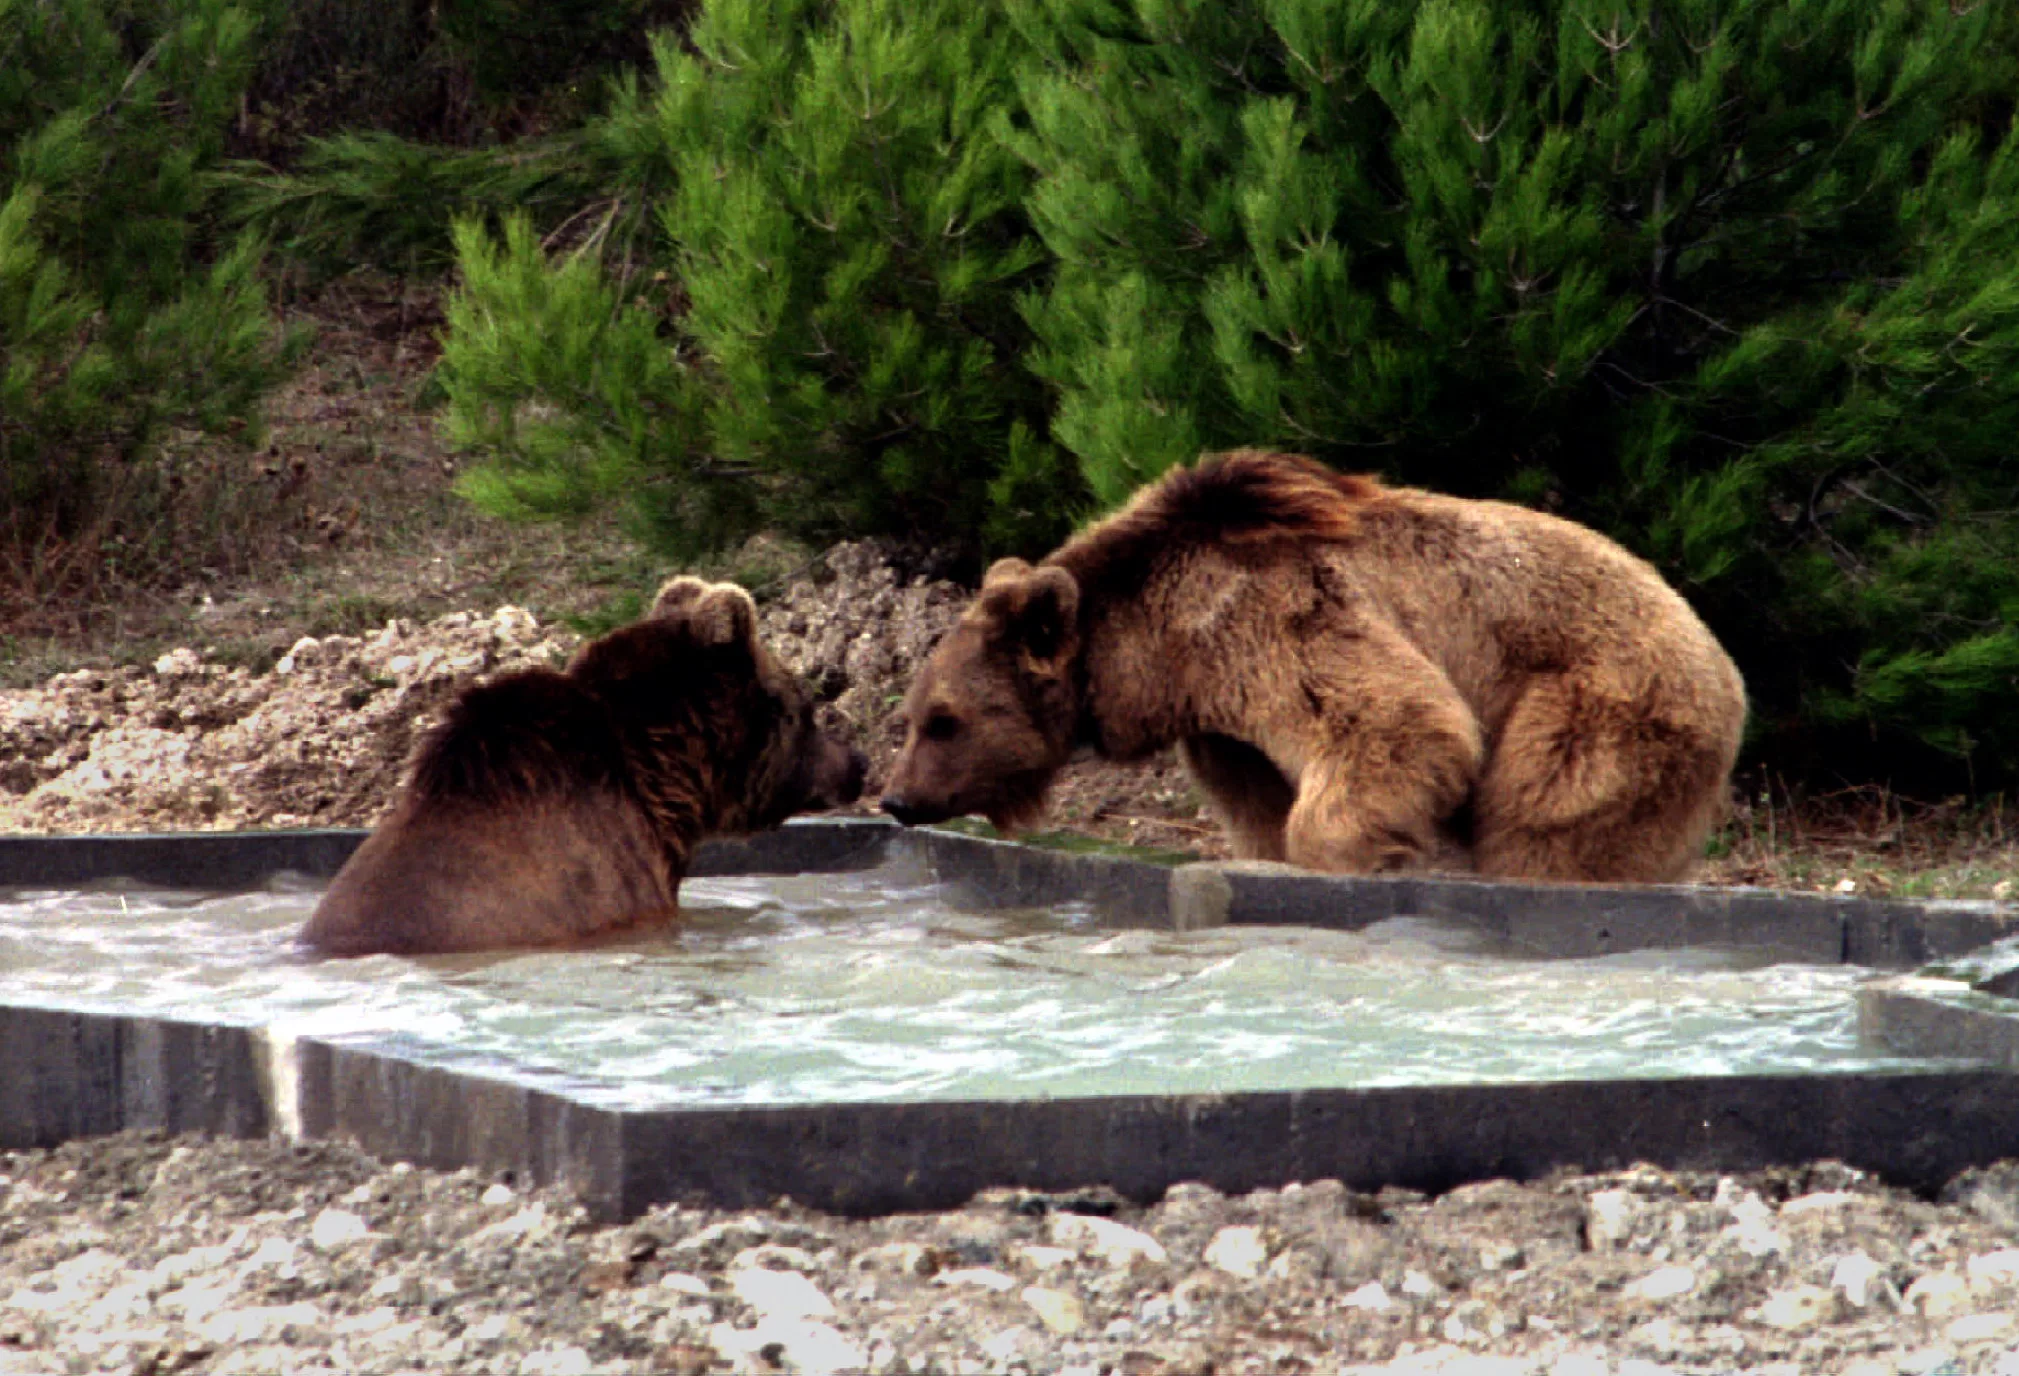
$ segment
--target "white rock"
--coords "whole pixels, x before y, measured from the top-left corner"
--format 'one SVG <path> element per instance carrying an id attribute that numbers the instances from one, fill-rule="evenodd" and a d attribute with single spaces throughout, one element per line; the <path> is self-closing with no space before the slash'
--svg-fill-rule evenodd
<path id="1" fill-rule="evenodd" d="M 178 647 L 160 656 L 153 664 L 153 671 L 158 677 L 171 678 L 191 676 L 202 673 L 202 661 L 195 651 L 186 647 Z"/>
<path id="2" fill-rule="evenodd" d="M 480 1195 L 480 1203 L 489 1206 L 502 1206 L 514 1203 L 517 1195 L 509 1185 L 499 1182 L 491 1185 Z"/>
<path id="3" fill-rule="evenodd" d="M 318 1323 L 322 1315 L 312 1303 L 298 1302 L 290 1305 L 253 1306 L 236 1309 L 221 1309 L 192 1325 L 193 1331 L 209 1343 L 222 1346 L 264 1342 L 280 1338 L 287 1328 L 308 1328 Z"/>
<path id="4" fill-rule="evenodd" d="M 1784 1251 L 1786 1246 L 1785 1239 L 1775 1227 L 1773 1211 L 1755 1194 L 1747 1193 L 1733 1206 L 1734 1221 L 1724 1232 L 1746 1255 L 1757 1258 Z"/>
<path id="5" fill-rule="evenodd" d="M 1970 1299 L 1968 1283 L 1963 1277 L 1951 1271 L 1925 1273 L 1909 1286 L 1904 1296 L 1907 1306 L 1931 1319 L 1947 1318 L 1968 1306 Z"/>
<path id="6" fill-rule="evenodd" d="M 1884 1274 L 1884 1268 L 1862 1250 L 1839 1257 L 1832 1268 L 1830 1286 L 1844 1295 L 1848 1302 L 1857 1307 L 1863 1308 L 1868 1302 L 1872 1282 Z"/>
<path id="7" fill-rule="evenodd" d="M 670 1271 L 663 1274 L 658 1281 L 660 1287 L 676 1293 L 702 1297 L 709 1295 L 710 1291 L 708 1284 L 700 1277 L 687 1273 L 675 1271 Z"/>
<path id="8" fill-rule="evenodd" d="M 935 1268 L 933 1256 L 929 1248 L 917 1242 L 890 1242 L 867 1249 L 856 1256 L 851 1264 L 858 1270 L 889 1272 L 902 1275 L 924 1276 L 932 1273 Z"/>
<path id="9" fill-rule="evenodd" d="M 836 1311 L 829 1297 L 809 1278 L 796 1272 L 750 1267 L 733 1271 L 729 1276 L 730 1289 L 736 1297 L 758 1312 L 761 1318 L 800 1320 L 833 1316 Z"/>
<path id="10" fill-rule="evenodd" d="M 83 1325 L 89 1330 L 105 1331 L 124 1323 L 147 1318 L 153 1309 L 147 1281 L 141 1280 L 114 1286 L 99 1299 L 85 1307 L 82 1312 Z"/>
<path id="11" fill-rule="evenodd" d="M 279 664 L 275 665 L 275 671 L 281 673 L 291 672 L 298 667 L 305 667 L 315 662 L 321 649 L 321 642 L 314 637 L 304 636 L 297 639 Z"/>
<path id="12" fill-rule="evenodd" d="M 1966 1264 L 1966 1271 L 1970 1284 L 1976 1288 L 1996 1288 L 2010 1285 L 2019 1280 L 2019 1248 L 2007 1248 L 1971 1257 Z"/>
<path id="13" fill-rule="evenodd" d="M 501 638 L 514 639 L 528 639 L 537 634 L 540 624 L 533 614 L 523 608 L 510 604 L 498 608 L 492 618 L 493 629 Z"/>
<path id="14" fill-rule="evenodd" d="M 470 1242 L 521 1239 L 543 1228 L 547 1221 L 547 1210 L 544 1203 L 537 1202 L 507 1218 L 488 1225 L 471 1235 Z"/>
<path id="15" fill-rule="evenodd" d="M 268 1237 L 239 1265 L 239 1272 L 243 1274 L 271 1268 L 283 1279 L 292 1279 L 299 1261 L 299 1252 L 295 1243 L 283 1237 Z"/>
<path id="16" fill-rule="evenodd" d="M 481 1319 L 466 1330 L 464 1335 L 469 1341 L 477 1343 L 489 1343 L 499 1341 L 505 1337 L 510 1329 L 512 1321 L 507 1315 L 493 1314 Z"/>
<path id="17" fill-rule="evenodd" d="M 1771 1293 L 1765 1302 L 1756 1308 L 1749 1317 L 1768 1326 L 1787 1331 L 1813 1327 L 1826 1322 L 1835 1315 L 1836 1296 L 1832 1291 L 1813 1285 L 1799 1285 Z"/>
<path id="18" fill-rule="evenodd" d="M 318 1250 L 328 1252 L 352 1244 L 369 1236 L 369 1227 L 361 1217 L 348 1211 L 327 1207 L 318 1213 L 310 1227 L 310 1242 Z"/>
<path id="19" fill-rule="evenodd" d="M 1613 1376 L 1683 1376 L 1674 1366 L 1663 1366 L 1658 1362 L 1644 1362 L 1638 1358 L 1630 1358 L 1613 1369 Z M 1765 1376 L 1766 1368 L 1757 1368 L 1760 1376 Z"/>
<path id="20" fill-rule="evenodd" d="M 1477 1353 L 1455 1346 L 1439 1346 L 1400 1356 L 1392 1363 L 1374 1370 L 1399 1376 L 1534 1376 L 1534 1363 L 1525 1359 L 1495 1357 Z M 1368 1371 L 1368 1368 L 1354 1368 L 1355 1371 Z"/>
<path id="21" fill-rule="evenodd" d="M 1056 1245 L 1074 1248 L 1118 1268 L 1130 1266 L 1140 1260 L 1163 1265 L 1168 1259 L 1168 1253 L 1157 1240 L 1148 1234 L 1109 1219 L 1077 1214 L 1051 1214 L 1048 1219 L 1048 1239 Z"/>
<path id="22" fill-rule="evenodd" d="M 1675 1298 L 1690 1293 L 1696 1286 L 1697 1278 L 1694 1269 L 1686 1265 L 1672 1265 L 1658 1268 L 1628 1285 L 1625 1292 L 1634 1298 L 1656 1302 Z"/>
<path id="23" fill-rule="evenodd" d="M 719 1354 L 731 1361 L 739 1373 L 775 1373 L 782 1366 L 803 1376 L 823 1376 L 860 1369 L 867 1363 L 863 1350 L 830 1325 L 808 1320 L 766 1319 L 751 1329 L 738 1329 L 723 1323 L 709 1328 L 709 1341 Z"/>
<path id="24" fill-rule="evenodd" d="M 1564 1353 L 1548 1369 L 1548 1376 L 1612 1376 L 1611 1364 L 1602 1352 L 1582 1350 Z"/>
<path id="25" fill-rule="evenodd" d="M 1028 1326 L 1017 1325 L 998 1332 L 980 1344 L 983 1354 L 993 1363 L 1004 1366 L 1024 1358 L 1040 1349 L 1044 1340 Z"/>
<path id="26" fill-rule="evenodd" d="M 96 1288 L 124 1267 L 124 1261 L 112 1252 L 95 1246 L 51 1268 L 44 1274 L 52 1279 L 56 1288 L 65 1290 L 85 1288 Z"/>
<path id="27" fill-rule="evenodd" d="M 526 1355 L 519 1369 L 523 1376 L 587 1376 L 594 1370 L 594 1364 L 585 1350 L 577 1345 L 546 1348 Z"/>
<path id="28" fill-rule="evenodd" d="M 1818 1191 L 1791 1199 L 1780 1206 L 1779 1213 L 1784 1217 L 1795 1217 L 1812 1213 L 1836 1213 L 1859 1205 L 1868 1201 L 1869 1197 L 1845 1191 Z"/>
<path id="29" fill-rule="evenodd" d="M 1206 1263 L 1225 1273 L 1247 1279 L 1256 1279 L 1268 1258 L 1268 1249 L 1257 1226 L 1235 1226 L 1220 1229 L 1205 1249 L 1202 1258 Z"/>
<path id="30" fill-rule="evenodd" d="M 1404 1294 L 1417 1298 L 1426 1298 L 1438 1293 L 1439 1287 L 1427 1274 L 1419 1270 L 1410 1269 L 1405 1271 L 1400 1287 Z"/>
<path id="31" fill-rule="evenodd" d="M 1625 1244 L 1644 1209 L 1640 1199 L 1630 1190 L 1615 1188 L 1595 1192 L 1586 1199 L 1586 1233 L 1593 1247 L 1618 1247 Z"/>
<path id="32" fill-rule="evenodd" d="M 1955 1366 L 1955 1354 L 1944 1348 L 1931 1347 L 1916 1350 L 1905 1354 L 1896 1360 L 1896 1369 L 1900 1376 L 1930 1376 L 1948 1370 L 1953 1371 Z"/>
<path id="33" fill-rule="evenodd" d="M 1685 1338 L 1683 1331 L 1670 1319 L 1661 1316 L 1632 1330 L 1628 1335 L 1628 1340 L 1638 1346 L 1665 1355 L 1673 1354 L 1683 1345 Z"/>
<path id="34" fill-rule="evenodd" d="M 1339 1303 L 1346 1307 L 1375 1311 L 1385 1310 L 1393 1307 L 1394 1302 L 1379 1281 L 1371 1281 L 1342 1296 Z"/>
<path id="35" fill-rule="evenodd" d="M 972 1267 L 940 1272 L 934 1278 L 934 1284 L 951 1287 L 976 1287 L 999 1293 L 1004 1293 L 1015 1288 L 1017 1283 L 1014 1278 L 1002 1272 L 990 1268 Z"/>
<path id="36" fill-rule="evenodd" d="M 1033 1285 L 1024 1287 L 1020 1297 L 1050 1332 L 1063 1336 L 1076 1333 L 1083 1327 L 1085 1320 L 1084 1307 L 1076 1297 L 1063 1291 Z"/>
<path id="37" fill-rule="evenodd" d="M 1960 1346 L 2002 1338 L 2012 1329 L 2014 1322 L 2012 1315 L 2001 1313 L 1982 1313 L 1959 1318 L 1948 1325 L 1943 1332 L 1949 1341 Z"/>
<path id="38" fill-rule="evenodd" d="M 818 1259 L 802 1248 L 765 1243 L 741 1250 L 728 1263 L 728 1269 L 756 1268 L 797 1271 L 803 1274 L 817 1274 L 821 1268 Z"/>
<path id="39" fill-rule="evenodd" d="M 236 1277 L 229 1275 L 191 1283 L 165 1291 L 157 1297 L 158 1308 L 170 1313 L 181 1313 L 185 1322 L 193 1325 L 224 1307 L 236 1293 L 240 1282 Z"/>
<path id="40" fill-rule="evenodd" d="M 1068 1266 L 1078 1260 L 1079 1254 L 1072 1249 L 1040 1245 L 1028 1245 L 1018 1249 L 1015 1255 L 1018 1261 L 1039 1272 L 1048 1272 Z"/>

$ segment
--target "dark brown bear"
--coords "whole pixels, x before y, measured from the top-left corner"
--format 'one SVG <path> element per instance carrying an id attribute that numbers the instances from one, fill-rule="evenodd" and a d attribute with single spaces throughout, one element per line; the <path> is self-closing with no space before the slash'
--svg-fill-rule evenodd
<path id="1" fill-rule="evenodd" d="M 422 745 L 396 808 L 342 868 L 300 936 L 310 946 L 332 955 L 449 952 L 556 943 L 673 917 L 689 857 L 702 836 L 771 828 L 799 810 L 842 805 L 860 796 L 864 757 L 816 730 L 807 691 L 757 642 L 755 607 L 742 588 L 683 576 L 662 588 L 648 617 L 584 645 L 564 672 L 538 669 L 514 673 L 465 691 Z"/>
<path id="2" fill-rule="evenodd" d="M 980 812 L 1007 829 L 1034 819 L 1055 773 L 1082 744 L 1108 759 L 1135 760 L 1176 743 L 1239 855 L 1350 873 L 1422 867 L 1459 853 L 1486 876 L 1582 881 L 1669 880 L 1688 869 L 1721 809 L 1746 714 L 1742 681 L 1733 664 L 1688 605 L 1644 562 L 1590 529 L 1522 507 L 1383 486 L 1296 456 L 1242 450 L 1173 472 L 1035 566 L 1007 559 L 990 570 L 980 595 L 920 672 L 907 698 L 908 734 L 882 805 L 906 824 Z"/>

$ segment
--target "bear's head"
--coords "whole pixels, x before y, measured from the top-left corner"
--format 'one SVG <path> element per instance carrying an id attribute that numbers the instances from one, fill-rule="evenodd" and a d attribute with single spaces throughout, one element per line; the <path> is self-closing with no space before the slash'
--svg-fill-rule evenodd
<path id="1" fill-rule="evenodd" d="M 747 591 L 685 575 L 664 585 L 647 617 L 582 647 L 569 673 L 593 686 L 620 720 L 647 723 L 639 753 L 650 763 L 641 787 L 696 789 L 710 831 L 736 832 L 766 829 L 801 811 L 846 805 L 859 798 L 868 766 L 864 755 L 817 728 L 812 697 L 798 677 L 782 665 L 757 638 L 757 610 Z"/>
<path id="2" fill-rule="evenodd" d="M 1001 830 L 1012 831 L 1036 819 L 1052 779 L 1071 754 L 1078 720 L 1079 586 L 1068 570 L 1006 558 L 990 568 L 978 598 L 936 648 L 914 680 L 906 699 L 907 735 L 880 805 L 904 825 L 927 824 L 970 813 L 982 814 Z"/>

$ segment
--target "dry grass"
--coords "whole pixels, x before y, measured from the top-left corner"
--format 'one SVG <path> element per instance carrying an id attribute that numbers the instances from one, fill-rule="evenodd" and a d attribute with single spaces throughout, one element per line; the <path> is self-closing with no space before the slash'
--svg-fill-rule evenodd
<path id="1" fill-rule="evenodd" d="M 439 306 L 433 293 L 356 275 L 286 305 L 287 314 L 316 328 L 316 341 L 301 372 L 269 401 L 266 441 L 259 447 L 216 445 L 178 457 L 220 475 L 214 506 L 231 527 L 204 533 L 205 558 L 127 572 L 88 541 L 19 540 L 13 568 L 0 570 L 0 687 L 23 687 L 77 666 L 147 661 L 175 644 L 205 644 L 245 663 L 272 662 L 298 635 L 361 631 L 394 616 L 418 617 L 513 602 L 544 618 L 594 616 L 605 604 L 650 582 L 658 566 L 607 519 L 570 527 L 513 525 L 475 512 L 451 490 L 459 460 L 441 442 L 429 380 L 438 352 Z"/>
<path id="2" fill-rule="evenodd" d="M 1852 893 L 1870 896 L 2008 898 L 2019 888 L 2019 818 L 2001 795 L 1973 802 L 1958 797 L 1932 803 L 1905 798 L 1881 786 L 1868 785 L 1797 799 L 1773 785 L 1737 791 L 1731 819 L 1715 839 L 1703 876 L 1711 882 Z"/>

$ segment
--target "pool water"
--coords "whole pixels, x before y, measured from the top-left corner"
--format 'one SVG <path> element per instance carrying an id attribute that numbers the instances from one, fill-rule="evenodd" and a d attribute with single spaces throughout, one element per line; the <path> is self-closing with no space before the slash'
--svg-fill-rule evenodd
<path id="1" fill-rule="evenodd" d="M 593 1101 L 627 1107 L 1089 1095 L 1874 1069 L 1917 1064 L 1868 1053 L 1855 1034 L 1854 992 L 1868 970 L 1764 963 L 1743 953 L 1693 949 L 1558 962 L 1508 958 L 1451 925 L 1397 918 L 1357 933 L 1252 926 L 1189 934 L 1103 929 L 1086 908 L 982 912 L 958 909 L 914 873 L 870 873 L 690 880 L 683 887 L 684 925 L 583 950 L 517 951 L 475 956 L 317 960 L 293 945 L 318 890 L 283 878 L 256 893 L 209 895 L 113 886 L 82 892 L 0 892 L 0 1002 L 184 1017 L 270 1027 L 286 1035 L 396 1034 L 404 1052 L 577 1076 Z"/>

